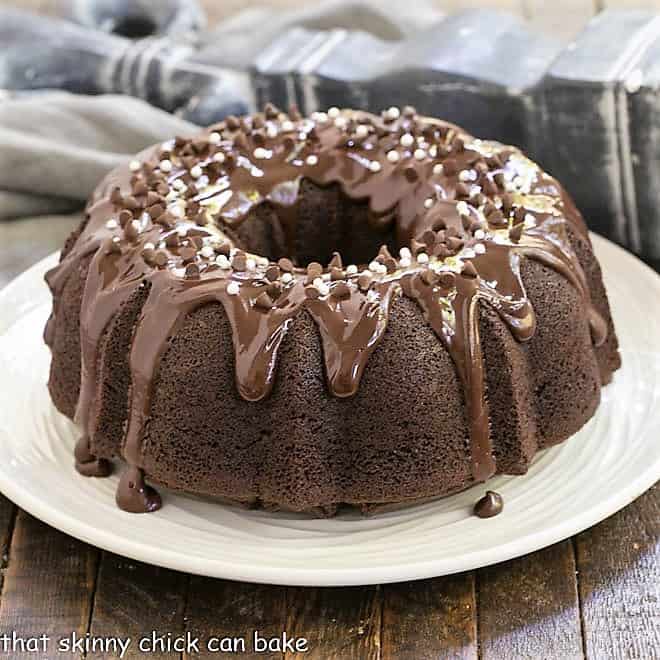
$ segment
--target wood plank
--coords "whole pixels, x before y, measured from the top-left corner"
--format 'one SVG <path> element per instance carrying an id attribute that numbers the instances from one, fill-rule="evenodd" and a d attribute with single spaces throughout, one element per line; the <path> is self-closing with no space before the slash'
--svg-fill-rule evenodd
<path id="1" fill-rule="evenodd" d="M 623 510 L 596 526 L 579 535 L 576 540 L 579 590 L 581 600 L 586 652 L 588 658 L 656 658 L 660 647 L 660 620 L 659 615 L 660 593 L 660 485 L 656 486 Z"/>
<path id="2" fill-rule="evenodd" d="M 210 658 L 235 657 L 239 654 L 241 658 L 283 658 L 282 652 L 267 653 L 255 650 L 253 640 L 254 631 L 258 631 L 261 638 L 280 637 L 285 630 L 286 613 L 285 588 L 275 586 L 233 582 L 195 576 L 191 576 L 185 615 L 186 629 L 201 639 L 200 653 L 185 655 L 186 658 Z M 228 648 L 223 644 L 230 644 L 229 648 L 236 648 L 236 653 L 218 653 L 216 649 Z M 240 639 L 244 640 L 244 653 L 241 647 Z M 214 644 L 209 649 L 209 643 Z"/>
<path id="3" fill-rule="evenodd" d="M 445 660 L 471 660 L 477 658 L 476 613 L 474 572 L 425 580 L 388 585 L 384 585 L 383 605 L 382 660 L 420 660 L 441 658 Z"/>
<path id="4" fill-rule="evenodd" d="M 581 630 L 573 548 L 568 540 L 521 558 L 479 570 L 477 576 L 479 638 L 482 660 L 508 658 L 539 658 L 568 660 L 583 657 Z"/>
<path id="5" fill-rule="evenodd" d="M 189 577 L 184 574 L 130 560 L 110 553 L 103 553 L 99 570 L 90 631 L 93 637 L 131 639 L 125 658 L 138 658 L 147 655 L 154 660 L 180 658 L 180 651 L 168 651 L 168 633 L 174 638 L 182 635 L 185 597 Z M 140 642 L 146 637 L 144 651 L 140 652 Z M 150 638 L 153 630 L 157 635 L 155 639 Z"/>
<path id="6" fill-rule="evenodd" d="M 310 650 L 306 653 L 288 653 L 284 656 L 289 659 L 312 658 L 322 660 L 357 658 L 361 660 L 377 660 L 380 656 L 381 637 L 381 586 L 375 586 L 340 588 L 292 588 L 287 590 L 287 620 L 286 629 L 292 636 L 307 638 Z"/>
<path id="7" fill-rule="evenodd" d="M 74 632 L 80 636 L 84 636 L 88 628 L 99 555 L 99 551 L 36 520 L 22 511 L 18 512 L 10 549 L 9 562 L 6 570 L 0 610 L 1 631 L 14 631 L 21 638 L 37 637 L 44 634 L 50 637 L 47 653 L 21 653 L 21 647 L 15 647 L 9 657 L 31 658 L 74 657 L 70 654 L 58 655 L 57 646 L 60 637 L 69 637 Z"/>

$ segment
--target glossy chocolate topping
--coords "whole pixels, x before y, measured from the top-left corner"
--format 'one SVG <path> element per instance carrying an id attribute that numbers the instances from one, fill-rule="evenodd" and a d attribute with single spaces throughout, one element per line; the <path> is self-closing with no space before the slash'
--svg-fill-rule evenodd
<path id="1" fill-rule="evenodd" d="M 561 273 L 583 296 L 595 345 L 606 339 L 606 324 L 591 305 L 585 277 L 567 236 L 567 225 L 586 235 L 585 224 L 556 181 L 512 147 L 475 139 L 449 123 L 418 116 L 412 108 L 390 108 L 380 116 L 336 108 L 304 118 L 269 107 L 261 114 L 240 119 L 232 117 L 192 139 L 177 138 L 147 151 L 129 165 L 109 175 L 88 207 L 88 221 L 72 250 L 46 278 L 56 295 L 82 258 L 93 253 L 84 292 L 81 314 L 81 387 L 76 416 L 88 438 L 93 436 L 89 411 L 95 395 L 98 348 L 105 328 L 139 286 L 149 290 L 134 332 L 130 357 L 131 396 L 123 456 L 130 467 L 120 484 L 119 506 L 132 511 L 158 508 L 157 496 L 144 484 L 141 468 L 144 426 L 149 414 L 152 386 L 169 339 L 192 310 L 208 302 L 221 303 L 232 327 L 237 390 L 244 399 L 257 401 L 268 395 L 274 383 L 278 350 L 292 320 L 304 309 L 316 320 L 322 341 L 328 387 L 334 396 L 348 397 L 356 393 L 369 357 L 385 333 L 392 299 L 403 294 L 415 300 L 453 359 L 464 388 L 469 421 L 473 478 L 482 482 L 494 473 L 479 327 L 479 300 L 485 300 L 496 310 L 518 341 L 527 341 L 535 331 L 535 316 L 520 276 L 520 258 L 535 259 Z M 300 185 L 303 178 L 321 186 L 339 184 L 347 198 L 368 201 L 370 224 L 393 227 L 400 249 L 394 256 L 384 246 L 368 264 L 344 264 L 337 253 L 330 264 L 298 264 L 293 250 Z M 266 202 L 275 208 L 291 257 L 276 262 L 249 252 L 232 237 L 256 207 Z M 88 440 L 83 441 L 88 452 L 77 463 L 91 465 Z"/>

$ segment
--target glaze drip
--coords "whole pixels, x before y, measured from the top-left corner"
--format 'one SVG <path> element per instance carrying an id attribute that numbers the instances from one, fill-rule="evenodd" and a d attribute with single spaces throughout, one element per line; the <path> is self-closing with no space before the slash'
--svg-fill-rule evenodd
<path id="1" fill-rule="evenodd" d="M 160 361 L 172 337 L 194 308 L 210 303 L 221 303 L 232 327 L 237 391 L 245 400 L 256 401 L 269 395 L 275 381 L 278 351 L 292 323 L 304 309 L 319 328 L 329 390 L 338 398 L 355 395 L 369 358 L 385 334 L 393 301 L 401 294 L 415 300 L 451 356 L 464 389 L 474 482 L 485 480 L 496 471 L 489 431 L 489 418 L 479 326 L 479 308 L 484 303 L 494 308 L 519 342 L 533 337 L 536 321 L 520 275 L 520 259 L 534 259 L 562 274 L 583 297 L 596 346 L 606 340 L 606 324 L 591 305 L 585 276 L 569 242 L 567 226 L 586 236 L 586 226 L 555 181 L 513 148 L 475 139 L 451 124 L 418 116 L 413 109 L 389 109 L 380 117 L 361 112 L 333 110 L 304 118 L 268 107 L 264 114 L 227 120 L 193 139 L 177 138 L 145 152 L 129 165 L 110 174 L 88 209 L 88 221 L 72 250 L 46 277 L 56 300 L 82 258 L 91 255 L 81 308 L 81 384 L 76 417 L 85 434 L 75 456 L 82 472 L 92 469 L 94 432 L 91 410 L 97 392 L 99 351 L 105 332 L 124 304 L 143 286 L 148 290 L 134 331 L 130 356 L 130 400 L 122 454 L 129 467 L 122 477 L 116 501 L 127 511 L 146 511 L 160 507 L 159 497 L 144 481 L 142 443 Z M 394 257 L 384 246 L 369 264 L 343 265 L 339 254 L 328 264 L 297 265 L 293 249 L 301 181 L 306 180 L 323 187 L 336 183 L 350 200 L 367 200 L 371 225 L 392 228 L 402 248 Z M 267 202 L 273 206 L 290 255 L 276 262 L 244 250 L 233 237 L 255 208 Z"/>

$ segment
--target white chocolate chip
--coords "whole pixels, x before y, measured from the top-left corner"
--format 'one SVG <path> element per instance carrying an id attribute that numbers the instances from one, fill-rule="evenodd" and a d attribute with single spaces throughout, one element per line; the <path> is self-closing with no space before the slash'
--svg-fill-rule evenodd
<path id="1" fill-rule="evenodd" d="M 221 254 L 216 257 L 216 262 L 221 269 L 227 270 L 231 268 L 231 264 L 228 258 L 224 255 Z"/>
<path id="2" fill-rule="evenodd" d="M 355 132 L 357 137 L 362 138 L 366 138 L 369 134 L 369 128 L 366 124 L 361 124 L 356 127 L 356 128 Z"/>
<path id="3" fill-rule="evenodd" d="M 164 159 L 160 161 L 159 165 L 159 169 L 163 172 L 168 173 L 172 171 L 172 162 L 168 159 Z"/>
<path id="4" fill-rule="evenodd" d="M 410 249 L 406 247 L 402 247 L 399 251 L 399 254 L 402 259 L 410 259 L 412 255 Z"/>
<path id="5" fill-rule="evenodd" d="M 145 242 L 143 248 L 143 249 L 147 250 L 151 250 L 155 249 L 155 247 L 154 243 L 150 242 Z"/>
<path id="6" fill-rule="evenodd" d="M 256 159 L 266 159 L 270 157 L 270 152 L 266 149 L 262 147 L 257 147 L 256 149 L 255 147 L 253 154 Z"/>
<path id="7" fill-rule="evenodd" d="M 484 239 L 486 235 L 484 231 L 481 229 L 477 229 L 474 233 L 474 237 L 478 240 L 482 240 Z"/>
<path id="8" fill-rule="evenodd" d="M 209 143 L 213 145 L 218 145 L 221 140 L 221 136 L 219 132 L 213 132 L 209 133 L 208 139 Z"/>
<path id="9" fill-rule="evenodd" d="M 273 124 L 269 124 L 266 129 L 266 133 L 269 138 L 273 138 L 277 137 L 278 133 L 277 127 Z"/>
<path id="10" fill-rule="evenodd" d="M 370 171 L 376 173 L 380 171 L 381 169 L 381 165 L 379 161 L 374 160 L 370 162 L 369 167 Z"/>
<path id="11" fill-rule="evenodd" d="M 473 248 L 476 254 L 481 254 L 485 253 L 486 249 L 484 244 L 482 243 L 476 243 Z"/>
<path id="12" fill-rule="evenodd" d="M 223 163 L 225 160 L 225 154 L 222 152 L 218 152 L 213 155 L 213 160 L 216 162 Z"/>
<path id="13" fill-rule="evenodd" d="M 116 219 L 109 219 L 106 223 L 106 227 L 109 229 L 116 229 L 119 225 L 119 224 Z"/>
<path id="14" fill-rule="evenodd" d="M 346 274 L 349 275 L 353 275 L 357 274 L 358 270 L 357 266 L 353 264 L 347 266 L 345 270 Z"/>
<path id="15" fill-rule="evenodd" d="M 430 197 L 424 200 L 424 206 L 426 209 L 430 209 L 434 204 L 434 201 L 436 201 L 432 198 Z"/>
<path id="16" fill-rule="evenodd" d="M 414 158 L 419 161 L 424 160 L 427 156 L 427 154 L 425 150 L 420 148 L 417 148 L 414 152 Z"/>
<path id="17" fill-rule="evenodd" d="M 459 180 L 463 182 L 471 181 L 472 177 L 470 171 L 466 170 L 462 170 L 459 174 Z"/>
<path id="18" fill-rule="evenodd" d="M 334 119 L 334 125 L 338 128 L 342 129 L 346 127 L 347 123 L 347 119 L 343 116 L 339 116 Z"/>
<path id="19" fill-rule="evenodd" d="M 234 281 L 232 281 L 227 284 L 226 290 L 229 295 L 238 295 L 240 290 L 239 284 Z"/>
<path id="20" fill-rule="evenodd" d="M 417 256 L 417 262 L 420 263 L 425 264 L 423 263 L 428 263 L 429 259 L 429 258 L 428 254 L 424 252 L 420 252 Z"/>
<path id="21" fill-rule="evenodd" d="M 286 272 L 282 274 L 281 278 L 280 278 L 283 283 L 288 283 L 292 281 L 293 280 L 293 276 L 289 273 Z"/>
<path id="22" fill-rule="evenodd" d="M 411 147 L 414 143 L 414 138 L 411 134 L 407 133 L 403 135 L 402 135 L 400 139 L 400 144 L 405 147 Z"/>
<path id="23" fill-rule="evenodd" d="M 306 158 L 306 164 L 310 166 L 314 166 L 318 164 L 318 158 L 316 155 L 312 154 Z"/>
<path id="24" fill-rule="evenodd" d="M 391 120 L 395 120 L 399 118 L 400 116 L 400 112 L 399 108 L 395 106 L 391 106 L 386 112 L 386 118 Z"/>
<path id="25" fill-rule="evenodd" d="M 212 247 L 208 245 L 204 245 L 200 251 L 200 255 L 205 258 L 209 258 L 213 257 L 214 253 L 214 251 Z"/>
<path id="26" fill-rule="evenodd" d="M 467 203 L 463 201 L 459 201 L 456 206 L 457 211 L 460 215 L 465 216 L 469 216 L 470 213 L 468 204 Z"/>
<path id="27" fill-rule="evenodd" d="M 282 122 L 281 126 L 281 130 L 284 132 L 290 132 L 294 130 L 294 126 L 293 122 L 289 120 L 286 120 Z"/>
<path id="28" fill-rule="evenodd" d="M 444 172 L 444 167 L 442 163 L 439 163 L 434 165 L 433 170 L 432 170 L 434 175 L 439 176 L 443 174 Z"/>
<path id="29" fill-rule="evenodd" d="M 329 108 L 327 112 L 327 115 L 331 118 L 336 118 L 340 115 L 340 111 L 338 107 L 334 106 L 330 108 Z"/>
<path id="30" fill-rule="evenodd" d="M 190 170 L 190 174 L 192 178 L 197 179 L 202 176 L 203 172 L 202 168 L 198 165 L 194 165 Z"/>
<path id="31" fill-rule="evenodd" d="M 130 171 L 135 172 L 139 171 L 141 168 L 141 164 L 138 160 L 133 160 L 129 163 L 129 167 Z"/>
<path id="32" fill-rule="evenodd" d="M 397 163 L 400 159 L 400 154 L 395 150 L 391 150 L 387 152 L 387 160 L 392 163 Z"/>

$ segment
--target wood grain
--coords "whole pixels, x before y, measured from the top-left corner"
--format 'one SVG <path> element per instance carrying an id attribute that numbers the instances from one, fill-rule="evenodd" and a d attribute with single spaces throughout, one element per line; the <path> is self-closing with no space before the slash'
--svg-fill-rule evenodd
<path id="1" fill-rule="evenodd" d="M 99 570 L 90 633 L 97 637 L 130 637 L 132 641 L 125 658 L 144 658 L 145 654 L 139 652 L 139 640 L 154 631 L 162 635 L 169 633 L 174 637 L 183 633 L 183 613 L 188 576 L 184 574 L 126 559 L 110 553 L 103 553 Z M 165 653 L 157 644 L 147 656 L 153 660 L 173 659 L 181 657 L 179 652 Z"/>
<path id="2" fill-rule="evenodd" d="M 376 660 L 380 657 L 381 637 L 381 586 L 368 586 L 366 587 L 334 588 L 292 588 L 287 590 L 287 620 L 286 629 L 291 635 L 308 638 L 310 651 L 305 654 L 286 654 L 287 659 L 312 658 L 322 660 L 341 660 L 353 658 L 364 660 Z"/>
<path id="3" fill-rule="evenodd" d="M 73 631 L 82 636 L 87 632 L 90 619 L 93 592 L 99 556 L 99 551 L 40 522 L 20 510 L 17 517 L 9 553 L 9 562 L 6 570 L 0 607 L 1 631 L 16 631 L 17 635 L 27 637 L 45 634 L 52 638 L 47 657 L 60 657 L 56 652 L 57 639 L 70 636 Z M 32 658 L 44 658 L 43 654 L 16 653 L 8 657 Z M 73 657 L 69 654 L 61 657 Z"/>
<path id="4" fill-rule="evenodd" d="M 185 614 L 186 628 L 201 639 L 206 646 L 213 637 L 218 640 L 236 638 L 245 638 L 245 652 L 236 653 L 242 658 L 282 658 L 283 653 L 255 653 L 252 644 L 254 631 L 259 631 L 260 636 L 268 638 L 281 635 L 286 628 L 286 612 L 285 589 L 282 587 L 244 583 L 191 576 L 188 601 Z M 233 656 L 211 652 L 203 652 L 184 657 L 205 658 L 231 657 Z M 212 641 L 216 648 L 222 648 L 219 641 Z"/>
<path id="5" fill-rule="evenodd" d="M 512 561 L 478 570 L 477 574 L 479 637 L 482 660 L 509 658 L 523 659 L 554 658 L 565 660 L 583 657 L 580 621 L 573 548 L 570 541 L 564 541 L 553 546 Z"/>
<path id="6" fill-rule="evenodd" d="M 4 575 L 9 559 L 9 548 L 16 518 L 17 508 L 13 503 L 0 494 L 0 588 L 1 589 L 4 582 Z M 0 627 L 2 622 L 0 621 Z"/>
<path id="7" fill-rule="evenodd" d="M 471 660 L 477 658 L 476 609 L 474 572 L 457 575 L 383 586 L 383 605 L 382 660 L 429 660 L 439 658 L 446 660 Z"/>
<path id="8" fill-rule="evenodd" d="M 647 659 L 660 657 L 660 488 L 658 484 L 626 508 L 594 527 L 579 535 L 576 540 L 579 583 L 586 651 L 587 658 L 630 658 Z"/>

